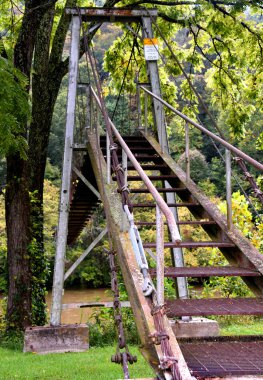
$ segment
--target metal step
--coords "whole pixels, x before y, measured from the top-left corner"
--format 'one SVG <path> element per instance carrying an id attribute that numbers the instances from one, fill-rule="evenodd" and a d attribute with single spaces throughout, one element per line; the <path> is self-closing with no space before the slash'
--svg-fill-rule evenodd
<path id="1" fill-rule="evenodd" d="M 170 207 L 194 207 L 201 206 L 197 203 L 189 202 L 182 202 L 178 203 L 168 203 L 166 204 Z M 132 204 L 132 207 L 135 208 L 155 208 L 156 206 L 156 204 L 154 203 L 139 203 L 135 204 Z"/>
<path id="2" fill-rule="evenodd" d="M 244 337 L 225 337 L 201 338 L 188 340 L 182 339 L 179 341 L 181 350 L 192 373 L 196 378 L 201 379 L 221 378 L 232 379 L 253 380 L 261 378 L 256 375 L 263 375 L 263 336 L 246 336 Z"/>
<path id="3" fill-rule="evenodd" d="M 216 276 L 220 277 L 229 276 L 261 276 L 261 273 L 259 271 L 250 269 L 231 266 L 222 266 L 220 267 L 165 267 L 164 272 L 164 276 L 172 278 L 181 277 L 207 277 Z M 152 276 L 156 276 L 156 269 L 150 269 L 149 271 Z"/>
<path id="4" fill-rule="evenodd" d="M 178 247 L 185 248 L 197 248 L 202 247 L 204 248 L 209 247 L 216 248 L 214 247 L 223 248 L 231 248 L 235 247 L 235 244 L 228 242 L 207 241 L 200 242 L 190 241 L 183 241 L 179 243 L 168 242 L 164 243 L 164 248 L 174 248 Z M 156 244 L 155 242 L 153 243 L 143 243 L 143 247 L 146 248 L 156 248 Z"/>
<path id="5" fill-rule="evenodd" d="M 167 316 L 170 318 L 184 316 L 198 316 L 221 315 L 256 315 L 260 316 L 263 315 L 263 298 L 217 298 L 211 299 L 205 298 L 207 299 L 186 299 L 166 300 L 165 302 L 167 309 Z"/>
<path id="6" fill-rule="evenodd" d="M 207 221 L 196 220 L 194 221 L 178 221 L 177 224 L 180 225 L 214 225 L 218 224 L 216 222 L 211 220 Z M 140 226 L 156 226 L 156 222 L 146 222 L 136 221 L 136 225 L 139 227 Z M 166 224 L 167 224 L 167 222 L 163 223 Z"/>
<path id="7" fill-rule="evenodd" d="M 135 146 L 133 142 L 129 148 L 132 152 L 133 154 L 140 153 L 146 153 L 150 155 L 155 153 L 154 147 L 153 149 L 149 144 L 146 146 L 136 145 Z M 100 148 L 105 155 L 106 152 L 106 147 L 104 146 Z M 121 151 L 121 147 L 119 146 L 117 151 Z"/>
<path id="8" fill-rule="evenodd" d="M 127 144 L 132 142 L 133 143 L 137 143 L 150 145 L 148 141 L 143 137 L 139 136 L 122 136 L 126 143 Z M 104 143 L 106 142 L 106 135 L 102 136 L 100 136 L 100 141 Z M 118 142 L 115 138 L 114 141 L 114 142 Z"/>
<path id="9" fill-rule="evenodd" d="M 163 163 L 163 162 L 162 158 L 158 155 L 154 156 L 156 155 L 139 154 L 135 153 L 134 155 L 137 160 L 139 163 L 143 162 L 152 163 L 150 162 L 161 164 L 159 163 Z M 119 162 L 121 162 L 122 158 L 122 155 L 120 151 L 117 151 L 118 155 Z M 106 155 L 104 154 L 105 159 L 106 159 Z"/>
<path id="10" fill-rule="evenodd" d="M 153 181 L 159 181 L 172 179 L 176 179 L 178 178 L 174 175 L 149 175 L 148 178 Z M 128 175 L 127 178 L 128 181 L 142 181 L 141 177 L 139 176 L 132 176 Z M 112 179 L 113 181 L 117 181 L 116 176 L 113 176 Z"/>
<path id="11" fill-rule="evenodd" d="M 160 193 L 169 193 L 180 192 L 184 192 L 189 191 L 185 188 L 156 188 L 156 190 Z M 130 193 L 150 193 L 150 191 L 146 188 L 141 188 L 135 189 L 135 188 L 133 189 L 129 189 L 130 191 Z"/>
<path id="12" fill-rule="evenodd" d="M 154 165 L 152 164 L 145 164 L 140 166 L 143 168 L 141 169 L 146 170 L 152 170 L 150 171 L 163 170 L 168 169 L 168 166 L 167 165 L 159 164 Z M 131 164 L 128 165 L 128 170 L 134 170 L 134 166 Z"/>

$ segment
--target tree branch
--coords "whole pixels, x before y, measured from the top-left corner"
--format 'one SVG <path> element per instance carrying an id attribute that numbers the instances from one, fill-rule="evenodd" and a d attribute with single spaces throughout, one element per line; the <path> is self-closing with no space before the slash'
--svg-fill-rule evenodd
<path id="1" fill-rule="evenodd" d="M 181 1 L 171 1 L 151 0 L 139 0 L 130 4 L 126 4 L 125 7 L 132 7 L 137 6 L 143 4 L 151 4 L 158 5 L 171 6 L 188 5 L 192 5 L 194 6 L 203 4 L 200 1 L 200 3 L 189 0 Z M 212 3 L 223 5 L 231 6 L 242 5 L 246 6 L 247 5 L 253 5 L 258 7 L 263 10 L 263 6 L 259 4 L 255 4 L 255 1 L 243 1 L 242 3 L 238 2 L 218 0 L 216 0 Z M 208 3 L 212 1 L 208 0 Z"/>
<path id="2" fill-rule="evenodd" d="M 196 5 L 196 3 L 190 0 L 188 2 L 187 0 L 183 1 L 170 1 L 152 0 L 139 0 L 130 4 L 126 4 L 125 7 L 134 7 L 142 4 L 146 4 L 163 5 L 171 6 L 188 5 Z"/>
<path id="3" fill-rule="evenodd" d="M 195 33 L 191 24 L 189 26 L 189 30 L 190 30 L 193 36 L 195 44 L 198 48 L 205 59 L 209 62 L 221 72 L 221 70 L 228 76 L 232 83 L 238 87 L 238 85 L 227 70 L 223 67 L 219 66 L 211 59 L 205 54 L 202 48 L 198 43 L 197 37 L 198 37 L 196 33 Z M 219 53 L 219 56 L 221 59 L 220 55 Z"/>
<path id="4" fill-rule="evenodd" d="M 260 54 L 262 58 L 263 54 L 263 48 L 261 44 L 262 42 L 263 44 L 263 40 L 261 36 L 253 30 L 251 28 L 248 24 L 243 21 L 241 21 L 237 19 L 230 13 L 225 9 L 221 7 L 217 4 L 217 1 L 211 0 L 204 0 L 207 1 L 209 3 L 213 5 L 213 7 L 219 11 L 226 16 L 231 17 L 234 22 L 238 22 L 253 35 L 256 36 L 260 50 Z"/>

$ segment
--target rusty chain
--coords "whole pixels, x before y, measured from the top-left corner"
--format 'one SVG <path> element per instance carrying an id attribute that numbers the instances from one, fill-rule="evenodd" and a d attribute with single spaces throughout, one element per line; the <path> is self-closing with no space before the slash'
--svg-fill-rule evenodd
<path id="1" fill-rule="evenodd" d="M 154 293 L 152 296 L 152 307 L 151 314 L 152 314 L 156 331 L 155 333 L 150 335 L 149 337 L 154 345 L 160 345 L 163 356 L 160 360 L 159 368 L 163 370 L 165 376 L 167 372 L 169 379 L 171 374 L 173 380 L 182 380 L 182 379 L 178 365 L 178 360 L 174 355 L 169 340 L 169 336 L 165 330 L 164 319 L 166 312 L 165 305 L 158 305 L 156 300 L 156 296 Z"/>
<path id="2" fill-rule="evenodd" d="M 108 252 L 110 268 L 111 276 L 111 288 L 114 294 L 114 300 L 113 305 L 114 313 L 114 317 L 118 333 L 118 339 L 116 351 L 115 355 L 112 354 L 111 361 L 118 364 L 122 364 L 123 371 L 125 379 L 130 379 L 128 367 L 128 363 L 132 364 L 137 362 L 137 357 L 131 354 L 126 343 L 121 308 L 121 303 L 119 297 L 119 289 L 117 275 L 117 269 L 115 263 L 115 251 L 111 250 Z M 125 351 L 121 352 L 120 349 L 125 349 Z"/>

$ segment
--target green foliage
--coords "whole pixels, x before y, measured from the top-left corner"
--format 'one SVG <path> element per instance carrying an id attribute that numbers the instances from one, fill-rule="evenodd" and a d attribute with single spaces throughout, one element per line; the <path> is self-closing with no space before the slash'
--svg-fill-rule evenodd
<path id="1" fill-rule="evenodd" d="M 201 1 L 198 6 L 190 5 L 165 6 L 161 5 L 155 7 L 159 10 L 158 28 L 154 28 L 154 34 L 158 37 L 160 30 L 167 40 L 172 50 L 187 72 L 197 89 L 202 81 L 209 96 L 210 106 L 218 113 L 219 119 L 223 118 L 225 122 L 227 131 L 233 136 L 243 137 L 252 126 L 251 122 L 255 113 L 259 112 L 262 120 L 262 87 L 263 34 L 261 18 L 261 8 L 256 6 L 247 8 L 242 5 L 220 6 L 207 1 Z M 190 117 L 195 118 L 198 102 L 196 97 L 185 78 L 181 77 L 181 70 L 160 36 L 159 41 L 159 51 L 165 58 L 159 66 L 163 95 L 167 100 L 167 82 L 171 87 L 172 81 L 176 83 L 177 89 L 173 91 L 173 96 L 168 96 L 170 103 L 177 106 Z M 107 52 L 104 61 L 104 69 L 110 72 L 110 83 L 119 90 L 123 74 L 126 69 L 134 37 L 125 32 L 124 36 L 118 38 Z M 145 63 L 142 51 L 143 47 L 141 40 L 137 37 L 133 65 L 129 69 L 125 85 L 128 91 L 134 91 L 135 87 L 132 80 L 137 72 L 139 81 L 144 82 L 146 78 Z M 124 5 L 133 3 L 125 1 Z M 260 147 L 260 137 L 258 141 Z"/>
<path id="2" fill-rule="evenodd" d="M 6 315 L 6 298 L 4 297 L 0 299 L 0 338 L 1 336 L 1 332 L 2 334 L 5 330 L 6 326 L 5 313 Z"/>
<path id="3" fill-rule="evenodd" d="M 53 185 L 58 186 L 60 185 L 60 179 L 61 175 L 60 171 L 58 167 L 53 165 L 50 163 L 50 159 L 48 157 L 45 170 L 45 179 L 51 182 L 52 182 Z"/>
<path id="4" fill-rule="evenodd" d="M 233 221 L 234 223 L 239 229 L 243 234 L 243 235 L 247 237 L 256 248 L 263 254 L 263 222 L 258 222 L 254 225 L 253 219 L 253 215 L 249 209 L 249 205 L 244 195 L 241 195 L 239 191 L 232 194 L 232 199 Z M 226 214 L 226 202 L 222 202 L 220 206 L 220 210 Z"/>
<path id="5" fill-rule="evenodd" d="M 4 202 L 4 198 L 3 194 L 1 195 L 0 196 L 0 293 L 5 293 L 7 290 L 7 249 L 6 242 L 5 225 L 5 221 Z"/>
<path id="6" fill-rule="evenodd" d="M 191 177 L 194 181 L 198 183 L 198 182 L 206 179 L 208 175 L 208 165 L 204 157 L 201 152 L 195 149 L 189 151 L 190 164 L 191 168 Z M 178 163 L 185 171 L 186 169 L 186 162 L 185 153 L 183 153 L 180 158 L 179 157 Z"/>
<path id="7" fill-rule="evenodd" d="M 232 197 L 233 221 L 234 223 L 245 236 L 250 239 L 253 245 L 263 253 L 263 225 L 261 224 L 255 225 L 245 197 L 238 192 L 235 192 Z M 252 293 L 242 280 L 240 277 L 212 277 L 204 285 L 203 295 L 206 297 L 216 296 L 229 297 L 242 297 L 251 296 Z M 222 255 L 218 255 L 217 250 L 213 249 L 209 261 L 206 262 L 206 265 L 216 266 L 217 265 L 227 265 L 227 262 Z M 226 213 L 226 202 L 221 202 L 219 207 L 222 212 Z"/>
<path id="8" fill-rule="evenodd" d="M 47 257 L 44 252 L 44 247 L 42 238 L 43 230 L 43 219 L 42 206 L 37 191 L 30 193 L 31 213 L 31 225 L 33 232 L 30 243 L 28 247 L 28 252 L 30 256 L 30 266 L 32 277 L 31 283 L 32 291 L 32 324 L 40 326 L 46 323 L 45 301 L 46 289 L 46 281 L 49 270 L 49 265 Z"/>
<path id="9" fill-rule="evenodd" d="M 0 146 L 0 156 L 8 155 L 12 152 L 19 152 L 25 159 L 27 146 L 25 137 L 26 129 L 26 124 L 29 117 L 29 111 L 30 111 L 26 89 L 28 83 L 25 77 L 18 70 L 14 68 L 10 61 L 0 56 L 0 80 L 1 84 L 0 91 L 0 133 L 1 137 Z"/>
<path id="10" fill-rule="evenodd" d="M 117 342 L 117 334 L 116 323 L 114 319 L 114 312 L 113 308 L 99 308 L 93 312 L 88 323 L 89 328 L 90 340 L 90 345 L 92 346 L 101 347 Z M 125 337 L 128 344 L 134 344 L 138 345 L 140 341 L 138 335 L 134 317 L 131 308 L 122 308 L 122 317 L 124 328 Z M 127 294 L 122 290 L 122 295 L 121 299 L 123 300 L 124 295 L 127 300 Z"/>
<path id="11" fill-rule="evenodd" d="M 23 344 L 24 336 L 23 332 L 10 331 L 6 332 L 5 330 L 0 331 L 0 344 L 1 348 L 3 348 L 14 351 L 19 351 L 21 352 L 23 348 Z"/>

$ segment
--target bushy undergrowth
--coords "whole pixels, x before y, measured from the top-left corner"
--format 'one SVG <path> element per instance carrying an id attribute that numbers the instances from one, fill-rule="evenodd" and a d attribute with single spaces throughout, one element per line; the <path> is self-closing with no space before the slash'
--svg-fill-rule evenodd
<path id="1" fill-rule="evenodd" d="M 4 330 L 0 330 L 0 346 L 3 348 L 10 349 L 8 350 L 22 351 L 23 349 L 24 333 L 22 332 L 17 332 L 11 331 L 7 332 Z"/>
<path id="2" fill-rule="evenodd" d="M 89 333 L 90 345 L 96 347 L 100 347 L 112 344 L 113 342 L 117 342 L 118 336 L 115 319 L 114 318 L 114 308 L 100 308 L 96 309 L 90 317 L 88 324 L 89 328 Z M 138 345 L 140 342 L 134 317 L 131 308 L 127 307 L 122 307 L 121 310 L 124 329 L 125 337 L 128 344 Z M 124 301 L 128 300 L 128 296 L 123 283 L 120 274 L 119 277 L 119 284 L 120 300 Z"/>
<path id="3" fill-rule="evenodd" d="M 93 347 L 101 347 L 106 346 L 112 344 L 117 341 L 117 331 L 113 314 L 113 308 L 102 308 L 92 314 L 92 321 L 88 322 L 90 346 Z M 129 344 L 133 344 L 135 345 L 139 344 L 139 339 L 135 322 L 132 312 L 130 308 L 122 308 L 123 323 L 124 325 L 126 342 Z"/>

